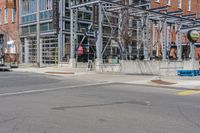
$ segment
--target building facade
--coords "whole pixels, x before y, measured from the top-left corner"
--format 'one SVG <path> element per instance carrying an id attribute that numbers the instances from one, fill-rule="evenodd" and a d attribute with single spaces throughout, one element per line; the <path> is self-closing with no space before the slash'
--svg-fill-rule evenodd
<path id="1" fill-rule="evenodd" d="M 183 12 L 182 16 L 183 15 L 185 15 L 195 13 L 197 18 L 199 18 L 200 16 L 200 9 L 198 8 L 200 5 L 200 1 L 198 0 L 151 0 L 151 8 L 155 8 L 159 7 L 168 6 L 168 10 L 169 12 L 173 11 L 182 10 Z"/>
<path id="2" fill-rule="evenodd" d="M 164 12 L 173 14 L 177 16 L 181 16 L 184 18 L 193 19 L 197 19 L 197 21 L 200 17 L 200 10 L 199 5 L 200 7 L 200 1 L 198 0 L 151 0 L 151 8 L 159 10 L 159 8 L 164 7 L 168 7 L 165 9 L 160 9 L 160 12 Z M 190 54 L 191 48 L 189 42 L 187 38 L 187 32 L 182 32 L 180 36 L 179 34 L 178 36 L 177 31 L 178 26 L 175 24 L 168 24 L 167 29 L 167 33 L 166 35 L 168 39 L 168 55 L 166 56 L 170 56 L 167 58 L 174 59 L 172 60 L 179 58 L 179 60 L 185 59 L 189 59 L 191 55 Z M 155 24 L 151 26 L 153 27 L 153 28 L 151 32 L 151 39 L 152 45 L 157 43 L 158 46 L 157 51 L 157 56 L 160 57 L 162 56 L 162 46 L 160 38 L 160 34 L 164 34 L 163 33 L 162 31 L 157 33 L 158 34 L 154 34 L 154 32 L 159 30 L 159 28 L 158 24 Z M 196 44 L 195 49 L 195 57 L 197 60 L 200 56 L 200 46 L 200 41 Z M 177 48 L 180 43 L 181 43 L 181 47 L 180 49 L 181 55 L 180 53 L 178 58 L 178 54 L 178 48 Z M 179 23 L 183 23 L 184 25 L 184 21 L 180 22 L 176 22 Z M 156 42 L 155 39 L 155 38 L 157 38 Z"/>
<path id="3" fill-rule="evenodd" d="M 4 53 L 6 58 L 6 62 L 18 62 L 19 46 L 20 41 L 19 38 L 19 1 L 17 0 L 1 0 L 0 3 L 0 49 L 2 49 Z"/>
<path id="4" fill-rule="evenodd" d="M 20 30 L 21 50 L 21 57 L 20 59 L 21 63 L 34 64 L 38 63 L 37 62 L 37 33 L 37 0 L 21 0 L 19 1 L 20 7 Z M 52 24 L 53 19 L 52 4 L 52 0 L 40 0 L 39 7 L 40 11 L 39 15 L 40 21 L 39 20 L 40 30 L 40 39 L 41 57 L 40 57 L 43 63 L 52 64 L 56 63 L 58 60 L 58 38 L 55 29 L 53 29 L 53 22 Z"/>
<path id="5" fill-rule="evenodd" d="M 40 49 L 41 57 L 40 57 L 42 65 L 52 65 L 65 63 L 69 63 L 70 59 L 71 48 L 70 35 L 71 37 L 70 26 L 71 28 L 70 22 L 71 20 L 70 15 L 69 0 L 40 0 Z M 36 65 L 37 59 L 37 41 L 36 37 L 37 31 L 36 9 L 36 5 L 37 0 L 20 0 L 20 28 L 21 50 L 21 63 L 32 64 Z M 92 29 L 92 6 L 87 6 L 89 7 L 79 9 L 77 16 L 78 23 L 77 30 L 77 37 L 76 52 L 77 62 L 86 62 L 89 60 L 94 60 L 96 56 L 95 53 L 95 37 L 94 32 Z M 56 9 L 56 2 L 58 2 L 59 9 L 58 12 L 59 15 L 55 15 Z M 57 19 L 59 20 L 57 27 L 54 26 Z M 83 3 L 88 1 L 87 0 L 79 2 Z"/>
<path id="6" fill-rule="evenodd" d="M 87 4 L 82 6 L 76 10 L 70 11 L 68 0 L 40 0 L 39 7 L 40 10 L 39 15 L 40 21 L 37 20 L 37 0 L 19 0 L 20 9 L 20 14 L 19 18 L 20 22 L 20 39 L 21 43 L 20 50 L 20 59 L 21 63 L 33 64 L 37 64 L 37 58 L 40 58 L 42 64 L 47 65 L 51 65 L 69 62 L 70 58 L 76 58 L 76 61 L 85 62 L 89 60 L 93 60 L 100 57 L 104 60 L 109 58 L 126 59 L 148 59 L 156 58 L 169 59 L 171 55 L 172 58 L 181 60 L 187 56 L 189 59 L 190 47 L 188 41 L 186 38 L 186 33 L 177 32 L 180 27 L 179 22 L 185 23 L 180 19 L 176 20 L 174 17 L 170 18 L 172 23 L 166 23 L 166 32 L 162 30 L 164 26 L 163 23 L 159 25 L 158 23 L 164 20 L 155 20 L 150 18 L 147 22 L 147 16 L 141 17 L 143 15 L 147 15 L 142 11 L 138 12 L 138 14 L 133 12 L 131 17 L 129 10 L 127 8 L 121 9 L 118 7 L 108 3 L 103 5 L 102 10 L 99 9 L 97 4 Z M 164 13 L 170 13 L 178 11 L 182 11 L 182 14 L 175 14 L 174 16 L 185 17 L 191 19 L 193 17 L 196 19 L 200 17 L 200 12 L 198 6 L 200 4 L 198 0 L 138 0 L 123 0 L 119 2 L 113 1 L 119 4 L 123 4 L 124 6 L 131 5 L 135 5 L 143 10 L 147 9 Z M 38 53 L 37 33 L 37 25 L 39 21 L 40 28 L 40 49 L 40 57 L 37 57 Z M 88 2 L 92 2 L 95 0 L 72 0 L 71 3 L 75 5 L 80 5 Z M 160 10 L 158 8 L 166 6 L 168 7 L 164 10 Z M 102 32 L 102 36 L 99 38 L 99 32 Z M 187 51 L 187 55 L 184 55 L 183 51 Z M 102 31 L 98 31 L 101 25 Z M 177 24 L 172 21 L 177 20 Z M 159 15 L 151 18 L 159 17 Z M 163 15 L 159 18 L 162 19 Z M 151 30 L 149 31 L 149 26 Z"/>

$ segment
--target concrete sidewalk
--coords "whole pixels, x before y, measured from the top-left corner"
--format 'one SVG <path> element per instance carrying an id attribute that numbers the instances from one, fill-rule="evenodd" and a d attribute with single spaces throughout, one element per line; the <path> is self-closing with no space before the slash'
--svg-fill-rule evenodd
<path id="1" fill-rule="evenodd" d="M 171 76 L 156 76 L 152 77 L 152 79 L 146 80 L 137 81 L 127 82 L 125 83 L 134 84 L 148 85 L 153 86 L 159 86 L 172 88 L 181 89 L 189 89 L 200 90 L 200 77 L 187 77 Z"/>
<path id="2" fill-rule="evenodd" d="M 77 80 L 82 80 L 94 82 L 114 82 L 130 84 L 146 85 L 153 86 L 158 86 L 174 88 L 181 89 L 200 89 L 200 77 L 189 77 L 169 76 L 164 76 L 146 75 L 129 75 L 113 73 L 97 73 L 93 71 L 80 70 L 67 67 L 46 67 L 42 68 L 30 67 L 21 67 L 23 68 L 12 69 L 13 71 L 20 72 L 27 72 L 44 74 L 53 75 L 58 75 L 63 77 L 64 78 L 71 78 Z"/>
<path id="3" fill-rule="evenodd" d="M 95 72 L 89 71 L 88 71 L 85 69 L 75 69 L 68 67 L 61 67 L 57 66 L 47 67 L 43 67 L 39 68 L 35 67 L 31 67 L 27 66 L 29 67 L 21 67 L 14 69 L 11 70 L 18 72 L 26 72 L 37 73 L 44 74 L 55 75 L 66 76 L 80 74 L 88 74 L 93 73 Z"/>
<path id="4" fill-rule="evenodd" d="M 45 67 L 41 68 L 33 67 L 21 67 L 23 68 L 12 69 L 13 71 L 20 72 L 30 72 L 34 73 L 47 74 L 50 72 L 55 72 L 56 75 L 56 71 L 58 73 L 64 72 L 63 73 L 65 72 L 66 74 L 67 72 L 71 74 L 74 74 L 74 71 L 73 70 L 69 68 L 59 67 Z"/>

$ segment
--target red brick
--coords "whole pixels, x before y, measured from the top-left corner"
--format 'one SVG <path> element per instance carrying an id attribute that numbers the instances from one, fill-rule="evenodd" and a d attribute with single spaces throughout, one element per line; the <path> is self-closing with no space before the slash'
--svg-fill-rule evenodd
<path id="1" fill-rule="evenodd" d="M 7 42 L 9 38 L 13 40 L 14 40 L 15 46 L 16 44 L 17 53 L 19 53 L 19 41 L 20 43 L 19 34 L 19 0 L 16 0 L 16 15 L 15 22 L 12 22 L 12 9 L 8 9 L 8 23 L 5 24 L 4 21 L 4 10 L 6 7 L 6 0 L 0 0 L 0 8 L 2 11 L 2 21 L 1 19 L 2 23 L 0 25 L 0 34 L 3 34 L 7 36 L 7 38 L 6 36 L 7 40 L 4 40 Z"/>

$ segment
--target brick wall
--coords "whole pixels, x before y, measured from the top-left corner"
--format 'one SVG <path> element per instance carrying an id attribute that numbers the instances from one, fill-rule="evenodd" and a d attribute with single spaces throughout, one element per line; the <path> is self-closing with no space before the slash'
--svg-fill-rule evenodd
<path id="1" fill-rule="evenodd" d="M 1 20 L 2 18 L 0 26 L 0 34 L 3 34 L 4 36 L 4 46 L 6 46 L 6 42 L 10 40 L 13 40 L 17 50 L 17 54 L 19 50 L 19 18 L 18 20 L 19 16 L 19 0 L 16 0 L 16 13 L 15 20 L 16 21 L 12 22 L 12 9 L 8 9 L 8 23 L 5 23 L 4 16 L 5 18 L 5 11 L 4 11 L 6 7 L 6 0 L 0 0 L 0 8 L 2 12 L 0 15 L 1 15 Z M 12 57 L 15 58 L 17 57 Z"/>
<path id="2" fill-rule="evenodd" d="M 182 1 L 181 4 L 181 8 L 178 8 L 178 0 L 171 0 L 171 4 L 167 7 L 169 7 L 168 10 L 169 11 L 175 11 L 179 9 L 182 9 L 183 11 L 183 15 L 188 14 L 195 13 L 197 14 L 197 18 L 200 18 L 200 0 L 191 0 L 191 11 L 188 11 L 188 0 L 180 0 Z M 151 7 L 154 8 L 164 6 L 166 6 L 166 4 L 168 0 L 160 0 L 160 2 L 154 2 L 157 0 L 151 0 Z"/>
<path id="3" fill-rule="evenodd" d="M 191 0 L 191 9 L 189 12 L 188 7 L 188 0 L 181 0 L 181 8 L 178 8 L 178 0 L 171 0 L 170 5 L 168 5 L 168 12 L 176 11 L 180 9 L 183 11 L 183 15 L 191 14 L 195 13 L 196 14 L 196 18 L 200 18 L 200 0 Z M 158 0 L 151 0 L 151 8 L 159 8 L 157 7 L 167 6 L 167 1 L 169 0 L 159 0 L 159 2 L 155 2 Z M 175 28 L 172 35 L 172 42 L 174 43 L 176 39 L 175 30 Z M 196 57 L 197 59 L 197 55 L 200 55 L 200 49 L 198 48 L 197 47 L 195 51 Z M 187 43 L 189 41 L 183 37 L 182 41 L 183 43 Z M 161 50 L 161 45 L 159 41 L 159 45 L 158 48 L 160 52 Z M 151 42 L 152 40 L 152 30 L 151 32 Z M 160 33 L 158 33 L 159 34 L 160 36 Z M 159 35 L 158 37 L 159 40 Z"/>

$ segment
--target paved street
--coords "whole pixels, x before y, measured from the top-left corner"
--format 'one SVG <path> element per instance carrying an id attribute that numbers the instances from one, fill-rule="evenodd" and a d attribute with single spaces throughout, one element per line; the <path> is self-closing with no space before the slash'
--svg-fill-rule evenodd
<path id="1" fill-rule="evenodd" d="M 93 79 L 78 75 L 74 76 L 63 77 L 50 75 L 46 75 L 31 73 L 5 72 L 0 72 L 0 133 L 200 133 L 200 93 L 190 93 L 184 90 L 158 87 L 151 87 L 139 85 L 114 83 L 101 80 Z"/>

